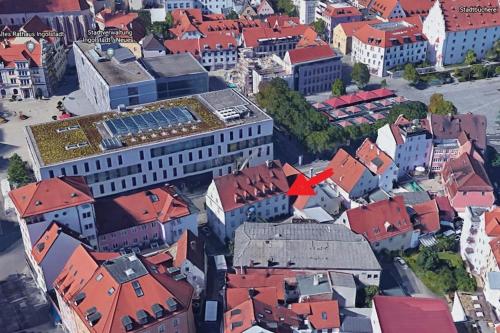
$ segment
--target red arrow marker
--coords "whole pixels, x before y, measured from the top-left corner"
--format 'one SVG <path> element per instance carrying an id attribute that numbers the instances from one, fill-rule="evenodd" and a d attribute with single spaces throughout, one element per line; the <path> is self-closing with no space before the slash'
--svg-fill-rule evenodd
<path id="1" fill-rule="evenodd" d="M 299 174 L 294 182 L 289 189 L 287 193 L 290 196 L 300 196 L 302 195 L 307 196 L 311 196 L 315 195 L 314 186 L 320 183 L 329 178 L 333 175 L 333 169 L 329 168 L 309 179 L 308 179 L 301 173 Z"/>

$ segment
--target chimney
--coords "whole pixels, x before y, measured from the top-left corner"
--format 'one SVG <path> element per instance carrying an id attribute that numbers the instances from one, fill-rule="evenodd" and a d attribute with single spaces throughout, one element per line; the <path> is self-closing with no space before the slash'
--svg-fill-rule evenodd
<path id="1" fill-rule="evenodd" d="M 314 173 L 314 169 L 311 167 L 309 170 L 309 178 L 312 178 Z"/>
<path id="2" fill-rule="evenodd" d="M 266 160 L 266 165 L 268 168 L 272 168 L 273 166 L 273 161 L 269 160 Z"/>
<path id="3" fill-rule="evenodd" d="M 319 278 L 318 274 L 314 274 L 313 279 L 313 285 L 315 286 L 319 285 Z"/>

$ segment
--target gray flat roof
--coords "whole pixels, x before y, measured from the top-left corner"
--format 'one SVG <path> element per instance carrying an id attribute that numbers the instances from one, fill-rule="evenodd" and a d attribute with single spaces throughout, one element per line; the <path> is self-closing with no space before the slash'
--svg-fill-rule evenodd
<path id="1" fill-rule="evenodd" d="M 369 244 L 363 236 L 356 234 L 343 225 L 331 224 L 299 224 L 283 223 L 279 224 L 246 222 L 238 227 L 235 234 L 234 267 L 242 266 L 265 267 L 303 269 L 360 270 L 382 270 Z"/>
<path id="2" fill-rule="evenodd" d="M 96 52 L 98 56 L 106 56 L 105 52 L 100 52 L 95 50 L 95 44 L 91 44 L 79 41 L 75 43 L 80 49 L 105 81 L 111 86 L 115 86 L 133 83 L 146 81 L 154 79 L 137 60 L 124 62 L 121 63 L 115 59 L 104 61 L 99 61 L 90 53 Z"/>
<path id="3" fill-rule="evenodd" d="M 145 66 L 154 77 L 171 77 L 202 73 L 207 73 L 206 69 L 189 53 L 182 53 L 180 54 L 174 54 L 142 59 L 142 61 Z"/>
<path id="4" fill-rule="evenodd" d="M 309 275 L 301 276 L 297 276 L 297 285 L 299 290 L 302 297 L 306 296 L 322 294 L 327 293 L 332 293 L 332 289 L 326 271 L 325 273 L 321 273 Z M 315 284 L 315 279 L 317 279 L 317 284 Z"/>

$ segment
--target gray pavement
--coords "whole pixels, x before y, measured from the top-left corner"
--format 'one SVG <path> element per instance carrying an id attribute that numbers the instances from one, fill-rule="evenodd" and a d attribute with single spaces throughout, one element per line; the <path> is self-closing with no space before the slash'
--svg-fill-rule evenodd
<path id="1" fill-rule="evenodd" d="M 403 289 L 406 293 L 414 297 L 420 296 L 421 297 L 429 297 L 434 298 L 439 297 L 428 289 L 409 267 L 405 269 L 401 265 L 392 263 L 384 266 L 384 270 L 386 270 L 393 276 Z"/>

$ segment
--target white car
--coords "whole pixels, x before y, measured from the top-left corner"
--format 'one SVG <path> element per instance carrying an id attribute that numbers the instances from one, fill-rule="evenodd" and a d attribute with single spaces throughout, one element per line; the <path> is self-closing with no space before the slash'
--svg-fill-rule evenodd
<path id="1" fill-rule="evenodd" d="M 401 266 L 403 269 L 407 269 L 408 267 L 408 266 L 404 260 L 400 257 L 395 257 L 394 260 L 396 262 L 401 265 Z"/>

